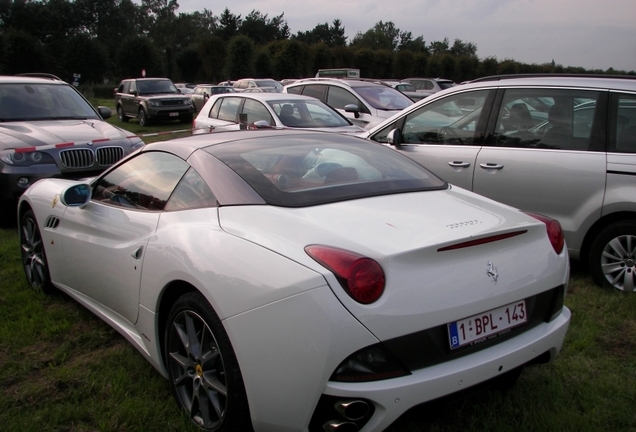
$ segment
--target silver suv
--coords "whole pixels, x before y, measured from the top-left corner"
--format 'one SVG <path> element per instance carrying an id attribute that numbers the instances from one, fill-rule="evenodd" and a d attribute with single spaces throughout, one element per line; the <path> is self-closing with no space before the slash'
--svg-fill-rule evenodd
<path id="1" fill-rule="evenodd" d="M 366 129 L 369 129 L 411 105 L 413 101 L 397 90 L 389 86 L 363 80 L 354 80 L 318 78 L 310 78 L 296 81 L 285 87 L 285 92 L 310 96 L 318 99 L 337 110 L 356 125 Z"/>
<path id="2" fill-rule="evenodd" d="M 389 145 L 420 163 L 448 182 L 526 211 L 543 214 L 557 219 L 562 224 L 571 258 L 587 264 L 596 283 L 636 293 L 636 77 L 556 75 L 550 76 L 498 76 L 478 80 L 439 92 L 415 104 L 367 133 L 368 139 Z M 520 265 L 529 260 L 543 259 L 539 257 L 516 257 Z"/>

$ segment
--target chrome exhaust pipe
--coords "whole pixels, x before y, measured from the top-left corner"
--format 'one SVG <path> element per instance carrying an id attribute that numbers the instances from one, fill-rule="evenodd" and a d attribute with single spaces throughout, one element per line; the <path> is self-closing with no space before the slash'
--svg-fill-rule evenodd
<path id="1" fill-rule="evenodd" d="M 359 428 L 355 423 L 349 422 L 345 422 L 337 420 L 333 420 L 326 422 L 323 426 L 323 430 L 327 432 L 358 432 Z"/>
<path id="2" fill-rule="evenodd" d="M 335 407 L 336 411 L 346 419 L 351 421 L 355 421 L 360 420 L 367 416 L 370 410 L 368 403 L 364 401 L 360 400 L 343 400 L 337 402 L 334 407 Z"/>

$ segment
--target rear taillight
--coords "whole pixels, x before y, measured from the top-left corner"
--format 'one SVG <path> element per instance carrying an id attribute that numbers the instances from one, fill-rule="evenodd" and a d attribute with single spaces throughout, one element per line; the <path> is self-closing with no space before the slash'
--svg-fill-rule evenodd
<path id="1" fill-rule="evenodd" d="M 557 220 L 541 215 L 533 213 L 525 212 L 530 216 L 542 222 L 546 225 L 546 229 L 548 236 L 553 248 L 558 255 L 563 251 L 563 249 L 565 242 L 563 232 L 559 222 Z"/>
<path id="2" fill-rule="evenodd" d="M 363 304 L 369 304 L 378 300 L 384 291 L 385 285 L 385 276 L 382 268 L 375 260 L 352 252 L 337 248 L 319 245 L 311 245 L 304 248 L 308 255 L 329 270 L 333 272 L 346 292 L 356 301 Z"/>

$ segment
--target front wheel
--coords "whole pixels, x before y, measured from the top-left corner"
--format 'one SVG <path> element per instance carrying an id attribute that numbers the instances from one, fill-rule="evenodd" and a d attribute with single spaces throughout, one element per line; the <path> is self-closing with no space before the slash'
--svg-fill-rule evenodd
<path id="1" fill-rule="evenodd" d="M 198 427 L 204 431 L 252 431 L 247 399 L 238 363 L 229 339 L 220 320 L 206 299 L 198 292 L 191 292 L 180 297 L 172 308 L 169 317 L 165 335 L 164 354 L 173 392 L 177 401 Z"/>
<path id="2" fill-rule="evenodd" d="M 128 122 L 128 118 L 125 114 L 121 105 L 120 104 L 117 108 L 117 113 L 119 122 L 123 123 Z"/>
<path id="3" fill-rule="evenodd" d="M 20 239 L 22 263 L 28 283 L 34 291 L 39 292 L 48 293 L 52 291 L 53 287 L 51 281 L 42 237 L 35 217 L 33 212 L 29 210 L 22 216 L 20 224 Z"/>
<path id="4" fill-rule="evenodd" d="M 589 263 L 590 272 L 595 282 L 601 286 L 611 287 L 626 292 L 636 292 L 636 222 L 627 220 L 613 223 L 604 228 L 595 238 L 590 248 Z"/>

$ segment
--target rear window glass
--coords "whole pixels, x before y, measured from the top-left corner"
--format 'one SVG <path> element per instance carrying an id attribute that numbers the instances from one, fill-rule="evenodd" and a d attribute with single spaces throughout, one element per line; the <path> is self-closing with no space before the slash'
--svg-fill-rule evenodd
<path id="1" fill-rule="evenodd" d="M 315 135 L 297 135 L 258 140 L 254 139 L 214 146 L 209 151 L 230 167 L 254 189 L 268 204 L 293 207 L 306 206 L 366 197 L 404 192 L 445 189 L 446 183 L 413 161 L 388 148 L 350 137 L 326 134 L 322 137 Z"/>

